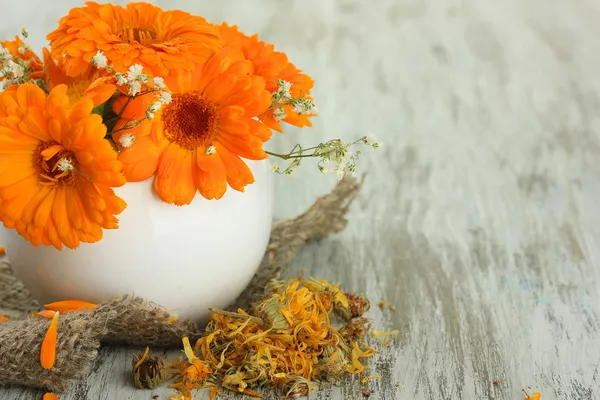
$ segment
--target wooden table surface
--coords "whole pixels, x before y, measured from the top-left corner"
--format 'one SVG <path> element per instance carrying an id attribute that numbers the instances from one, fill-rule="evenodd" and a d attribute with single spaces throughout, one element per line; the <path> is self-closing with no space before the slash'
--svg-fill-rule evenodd
<path id="1" fill-rule="evenodd" d="M 203 15 L 214 22 L 227 21 L 274 43 L 316 80 L 314 95 L 321 113 L 311 130 L 290 130 L 267 145 L 281 151 L 299 141 L 307 144 L 338 136 L 350 140 L 372 131 L 386 144 L 382 150 L 365 152 L 359 163 L 358 173 L 367 172 L 364 191 L 352 209 L 350 225 L 343 233 L 307 248 L 292 264 L 289 273 L 306 272 L 366 293 L 373 300 L 395 305 L 396 312 L 375 307 L 367 314 L 379 329 L 400 329 L 397 342 L 371 359 L 372 372 L 385 378 L 369 382 L 373 399 L 522 399 L 521 388 L 542 392 L 542 399 L 600 399 L 600 164 L 600 2 L 590 0 L 568 1 L 528 0 L 290 0 L 166 1 L 154 2 L 166 8 L 180 8 Z M 60 399 L 150 400 L 155 393 L 165 400 L 173 390 L 143 391 L 133 389 L 129 376 L 131 349 L 103 348 L 91 374 Z M 40 47 L 44 36 L 76 1 L 21 0 L 0 2 L 1 36 L 8 39 L 26 23 L 36 46 Z M 295 177 L 277 177 L 277 217 L 293 217 L 334 185 L 335 177 L 324 177 L 307 161 Z M 346 380 L 342 386 L 316 391 L 313 399 L 363 399 L 357 378 Z M 41 399 L 40 392 L 14 388 L 0 390 L 0 400 Z M 203 390 L 193 398 L 208 399 Z"/>

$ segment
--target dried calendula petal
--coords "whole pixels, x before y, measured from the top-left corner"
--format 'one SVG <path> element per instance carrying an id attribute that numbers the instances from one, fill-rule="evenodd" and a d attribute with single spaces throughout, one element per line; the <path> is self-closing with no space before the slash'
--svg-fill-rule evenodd
<path id="1" fill-rule="evenodd" d="M 371 336 L 378 338 L 383 338 L 393 336 L 397 336 L 399 335 L 399 331 L 398 330 L 388 331 L 384 331 L 372 330 L 371 332 Z"/>
<path id="2" fill-rule="evenodd" d="M 41 400 L 58 400 L 58 398 L 56 394 L 50 392 L 43 394 L 43 399 Z"/>
<path id="3" fill-rule="evenodd" d="M 1 316 L 0 314 L 0 322 L 8 322 L 8 317 L 4 316 Z"/>
<path id="4" fill-rule="evenodd" d="M 83 311 L 95 308 L 97 304 L 76 300 L 67 300 L 65 301 L 61 301 L 48 304 L 44 305 L 46 309 L 63 313 L 78 311 Z"/>
<path id="5" fill-rule="evenodd" d="M 49 370 L 54 366 L 56 356 L 57 334 L 57 326 L 58 322 L 59 312 L 56 312 L 51 321 L 42 343 L 40 353 L 40 364 L 44 369 Z"/>
<path id="6" fill-rule="evenodd" d="M 134 384 L 137 388 L 148 389 L 153 389 L 155 388 L 167 380 L 170 376 L 165 358 L 162 356 L 151 355 L 147 346 L 144 353 L 135 354 L 132 360 L 132 371 Z"/>
<path id="7" fill-rule="evenodd" d="M 370 376 L 366 376 L 361 379 L 361 383 L 364 384 L 368 382 L 369 380 L 376 379 L 380 379 L 384 378 L 380 375 L 368 375 Z"/>

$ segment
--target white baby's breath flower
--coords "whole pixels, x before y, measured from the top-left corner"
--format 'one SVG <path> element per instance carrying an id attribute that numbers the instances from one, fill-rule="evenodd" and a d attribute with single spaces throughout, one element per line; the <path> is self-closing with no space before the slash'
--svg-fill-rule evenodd
<path id="1" fill-rule="evenodd" d="M 166 87 L 164 81 L 165 80 L 161 77 L 154 77 L 153 79 L 154 87 L 158 89 L 162 89 Z"/>
<path id="2" fill-rule="evenodd" d="M 292 84 L 290 82 L 280 79 L 277 82 L 277 95 L 282 98 L 285 99 L 291 99 L 291 94 L 290 92 Z"/>
<path id="3" fill-rule="evenodd" d="M 60 171 L 64 172 L 66 171 L 70 171 L 74 169 L 74 167 L 70 160 L 66 158 L 61 158 L 58 163 L 57 167 Z"/>
<path id="4" fill-rule="evenodd" d="M 280 121 L 284 119 L 287 115 L 286 111 L 282 108 L 276 108 L 273 115 L 276 121 Z"/>
<path id="5" fill-rule="evenodd" d="M 8 64 L 8 68 L 11 73 L 11 78 L 14 79 L 22 78 L 25 74 L 25 71 L 23 67 L 19 64 L 9 59 Z"/>
<path id="6" fill-rule="evenodd" d="M 127 80 L 126 76 L 122 73 L 115 73 L 115 78 L 118 85 L 123 85 L 127 84 Z"/>
<path id="7" fill-rule="evenodd" d="M 29 34 L 25 26 L 22 26 L 21 29 L 21 34 L 24 38 L 28 38 Z"/>
<path id="8" fill-rule="evenodd" d="M 108 61 L 106 57 L 103 53 L 102 51 L 98 50 L 97 54 L 91 58 L 91 63 L 96 67 L 99 69 L 103 69 L 107 67 L 107 63 Z"/>
<path id="9" fill-rule="evenodd" d="M 0 47 L 0 61 L 5 61 L 12 58 L 12 56 L 9 50 L 3 47 Z"/>
<path id="10" fill-rule="evenodd" d="M 157 112 L 161 107 L 162 103 L 158 102 L 154 102 L 156 103 L 152 103 L 149 108 L 149 111 L 153 113 Z"/>
<path id="11" fill-rule="evenodd" d="M 122 135 L 119 139 L 119 141 L 122 147 L 125 148 L 130 148 L 133 144 L 135 140 L 136 136 L 130 133 L 129 133 Z"/>
<path id="12" fill-rule="evenodd" d="M 129 89 L 129 95 L 132 96 L 136 96 L 141 90 L 141 83 L 138 81 L 132 81 L 128 83 Z"/>
<path id="13" fill-rule="evenodd" d="M 217 151 L 215 146 L 211 145 L 206 149 L 205 155 L 211 155 L 215 153 Z"/>
<path id="14" fill-rule="evenodd" d="M 271 171 L 275 173 L 279 173 L 280 172 L 280 168 L 277 164 L 273 163 L 271 166 Z"/>
<path id="15" fill-rule="evenodd" d="M 25 44 L 19 46 L 18 51 L 20 54 L 24 54 L 32 50 L 31 46 L 30 45 L 25 43 Z"/>
<path id="16" fill-rule="evenodd" d="M 376 137 L 374 135 L 370 134 L 362 138 L 363 143 L 364 143 L 369 146 L 370 146 L 374 149 L 376 149 L 382 147 L 383 143 L 377 141 Z"/>
<path id="17" fill-rule="evenodd" d="M 162 91 L 160 95 L 159 96 L 159 100 L 164 104 L 169 104 L 172 100 L 172 96 L 170 92 L 166 91 Z"/>
<path id="18" fill-rule="evenodd" d="M 317 108 L 315 104 L 312 100 L 299 99 L 293 103 L 293 111 L 300 115 L 311 114 L 315 114 L 318 112 Z"/>
<path id="19" fill-rule="evenodd" d="M 127 76 L 128 81 L 132 82 L 142 80 L 143 72 L 142 73 L 143 67 L 139 64 L 134 64 L 128 69 Z"/>

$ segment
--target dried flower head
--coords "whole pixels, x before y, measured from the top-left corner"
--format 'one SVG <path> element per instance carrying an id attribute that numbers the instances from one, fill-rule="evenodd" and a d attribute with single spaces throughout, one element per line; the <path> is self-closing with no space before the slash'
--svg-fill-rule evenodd
<path id="1" fill-rule="evenodd" d="M 149 354 L 149 348 L 147 347 L 144 353 L 135 354 L 132 360 L 132 370 L 134 383 L 137 388 L 148 389 L 153 389 L 167 380 L 170 376 L 168 366 L 164 357 L 159 355 L 158 356 Z"/>

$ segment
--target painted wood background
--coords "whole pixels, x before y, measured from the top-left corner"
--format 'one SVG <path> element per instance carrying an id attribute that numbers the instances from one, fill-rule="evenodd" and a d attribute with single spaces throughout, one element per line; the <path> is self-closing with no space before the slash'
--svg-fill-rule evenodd
<path id="1" fill-rule="evenodd" d="M 306 272 L 364 292 L 375 302 L 381 299 L 396 306 L 396 312 L 374 308 L 368 314 L 379 329 L 400 329 L 398 342 L 372 359 L 372 371 L 385 377 L 369 383 L 374 399 L 522 399 L 521 388 L 542 392 L 542 399 L 600 399 L 600 184 L 600 2 L 591 0 L 566 1 L 546 0 L 227 0 L 155 1 L 164 8 L 180 8 L 203 15 L 215 22 L 225 20 L 274 43 L 317 81 L 314 93 L 321 113 L 311 130 L 293 130 L 269 143 L 270 149 L 283 150 L 298 141 L 308 144 L 337 136 L 350 140 L 372 131 L 386 144 L 379 152 L 365 152 L 357 170 L 367 173 L 364 193 L 354 206 L 347 231 L 306 249 L 291 267 L 290 273 Z M 134 390 L 129 377 L 130 356 L 135 349 L 104 348 L 91 374 L 60 399 L 151 399 L 155 393 L 164 399 L 174 392 L 166 389 L 154 392 Z M 41 48 L 44 36 L 76 1 L 21 0 L 0 2 L 1 37 L 9 38 L 27 24 L 34 44 Z M 277 217 L 294 216 L 334 184 L 335 177 L 323 177 L 308 161 L 295 176 L 277 178 Z M 350 378 L 340 387 L 322 389 L 311 396 L 316 399 L 362 399 L 360 382 Z M 0 390 L 1 400 L 41 399 L 41 392 L 13 388 Z M 199 391 L 195 398 L 207 399 L 206 393 Z"/>

